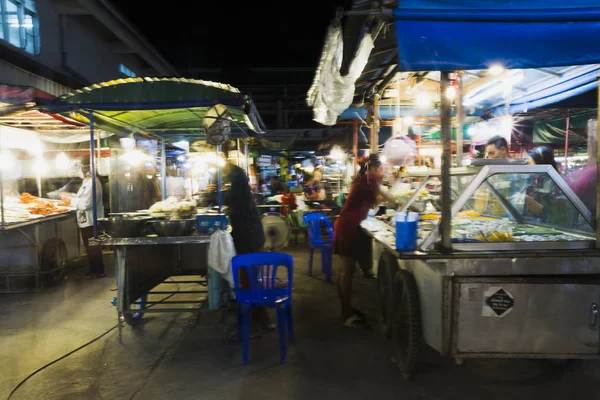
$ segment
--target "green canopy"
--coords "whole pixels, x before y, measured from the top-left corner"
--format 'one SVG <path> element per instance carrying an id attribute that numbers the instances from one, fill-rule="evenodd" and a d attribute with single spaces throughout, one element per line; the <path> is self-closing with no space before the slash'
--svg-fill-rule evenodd
<path id="1" fill-rule="evenodd" d="M 533 142 L 536 144 L 555 144 L 564 143 L 566 138 L 566 117 L 543 121 L 537 121 L 533 123 Z M 588 121 L 597 117 L 597 111 L 594 110 L 569 116 L 569 143 L 573 145 L 587 142 L 587 129 Z"/>
<path id="2" fill-rule="evenodd" d="M 415 126 L 411 127 L 412 133 L 414 135 L 422 135 L 422 141 L 431 140 L 440 140 L 440 135 L 441 129 L 439 125 L 433 126 Z M 463 140 L 471 140 L 471 136 L 468 131 L 468 126 L 464 124 L 463 129 Z M 451 133 L 452 140 L 456 140 L 456 134 L 457 128 L 453 125 Z"/>
<path id="3" fill-rule="evenodd" d="M 254 105 L 249 97 L 230 85 L 198 80 L 175 78 L 126 78 L 95 84 L 61 96 L 46 107 L 50 112 L 63 114 L 88 124 L 92 113 L 94 124 L 104 130 L 124 135 L 132 133 L 166 137 L 175 140 L 186 138 L 204 139 L 203 119 L 206 112 L 214 105 L 221 104 L 227 106 L 232 120 L 232 137 L 244 137 L 251 133 L 264 133 L 264 125 Z"/>

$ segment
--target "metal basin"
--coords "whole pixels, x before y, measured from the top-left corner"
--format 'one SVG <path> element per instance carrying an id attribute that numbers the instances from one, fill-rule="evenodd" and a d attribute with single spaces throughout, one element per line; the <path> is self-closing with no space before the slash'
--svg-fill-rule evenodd
<path id="1" fill-rule="evenodd" d="M 148 224 L 155 233 L 159 236 L 167 237 L 188 236 L 194 231 L 195 227 L 195 219 L 185 219 L 181 220 L 150 221 Z"/>
<path id="2" fill-rule="evenodd" d="M 133 237 L 140 237 L 144 236 L 149 232 L 146 224 L 150 217 L 130 217 L 126 218 L 121 216 L 116 217 L 102 218 L 98 219 L 99 226 L 106 234 L 112 237 L 122 238 Z"/>

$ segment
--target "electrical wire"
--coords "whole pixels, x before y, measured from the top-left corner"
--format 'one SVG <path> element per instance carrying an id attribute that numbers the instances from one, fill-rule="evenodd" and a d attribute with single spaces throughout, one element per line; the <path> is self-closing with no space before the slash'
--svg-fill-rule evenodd
<path id="1" fill-rule="evenodd" d="M 75 349 L 52 361 L 40 367 L 31 373 L 17 384 L 11 391 L 8 396 L 6 400 L 10 400 L 20 387 L 27 382 L 27 381 L 40 372 L 64 359 L 77 352 L 94 343 L 103 337 L 107 335 L 119 326 L 119 324 L 117 324 L 112 327 L 103 333 L 91 340 Z M 177 290 L 171 294 L 160 300 L 156 303 L 149 305 L 146 309 L 150 308 L 163 302 L 167 300 L 172 297 L 180 291 L 180 287 L 181 286 L 177 285 Z"/>

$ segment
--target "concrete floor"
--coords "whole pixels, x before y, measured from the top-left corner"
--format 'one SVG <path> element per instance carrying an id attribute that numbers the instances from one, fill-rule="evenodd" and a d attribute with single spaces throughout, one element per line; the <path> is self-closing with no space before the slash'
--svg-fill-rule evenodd
<path id="1" fill-rule="evenodd" d="M 500 360 L 470 361 L 459 367 L 425 347 L 419 375 L 409 381 L 403 381 L 389 358 L 390 345 L 375 328 L 368 330 L 352 330 L 341 327 L 335 287 L 324 282 L 319 275 L 314 278 L 306 277 L 307 251 L 302 248 L 291 248 L 288 252 L 294 255 L 296 264 L 294 300 L 294 315 L 297 343 L 291 346 L 288 363 L 280 366 L 276 333 L 268 333 L 252 342 L 250 366 L 241 365 L 241 345 L 224 343 L 224 332 L 219 313 L 185 314 L 154 314 L 145 316 L 142 324 L 113 331 L 92 344 L 36 374 L 13 395 L 12 399 L 262 399 L 450 399 L 548 399 L 597 399 L 600 370 L 598 363 L 575 361 L 564 367 L 556 367 L 546 362 L 523 360 Z M 81 280 L 84 268 L 72 270 L 65 284 L 34 294 L 3 295 L 0 310 L 0 398 L 6 398 L 14 386 L 34 370 L 87 342 L 116 324 L 116 312 L 109 302 L 114 295 L 114 270 L 107 278 L 94 281 Z M 375 318 L 375 281 L 356 277 L 356 305 Z M 112 265 L 112 257 L 107 255 L 107 265 Z"/>

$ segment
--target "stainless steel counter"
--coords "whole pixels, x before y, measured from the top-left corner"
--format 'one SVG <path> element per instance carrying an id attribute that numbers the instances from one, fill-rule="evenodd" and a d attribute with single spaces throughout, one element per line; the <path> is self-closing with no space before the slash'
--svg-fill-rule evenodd
<path id="1" fill-rule="evenodd" d="M 3 226 L 0 223 L 0 230 L 6 230 L 19 228 L 35 224 L 42 223 L 55 220 L 69 218 L 73 218 L 73 222 L 76 223 L 74 217 L 75 211 L 69 211 L 58 214 L 55 214 L 33 218 L 27 220 L 16 222 L 5 223 Z"/>
<path id="2" fill-rule="evenodd" d="M 190 235 L 192 236 L 170 237 L 145 237 L 123 238 L 111 238 L 109 237 L 105 238 L 91 239 L 89 242 L 91 246 L 138 246 L 161 245 L 192 244 L 206 244 L 210 243 L 210 235 Z"/>

